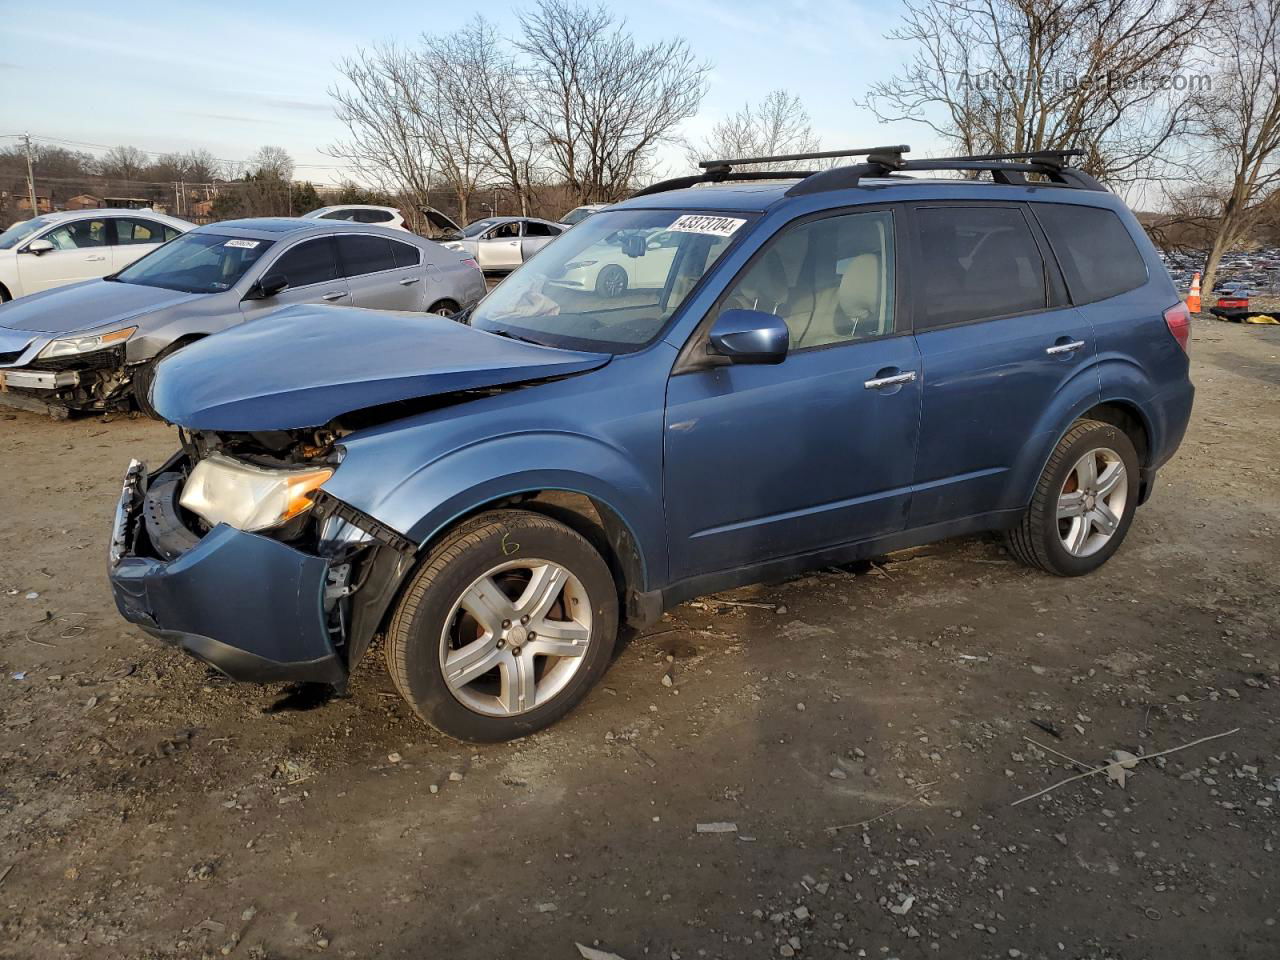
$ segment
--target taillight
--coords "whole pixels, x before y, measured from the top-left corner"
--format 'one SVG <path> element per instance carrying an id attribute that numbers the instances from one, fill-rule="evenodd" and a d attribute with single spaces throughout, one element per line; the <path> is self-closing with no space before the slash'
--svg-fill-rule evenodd
<path id="1" fill-rule="evenodd" d="M 480 270 L 480 267 L 476 259 L 472 258 L 463 258 L 461 262 L 477 270 Z"/>
<path id="2" fill-rule="evenodd" d="M 1163 315 L 1169 331 L 1184 351 L 1188 351 L 1190 328 L 1190 314 L 1185 304 L 1181 302 L 1165 310 Z"/>

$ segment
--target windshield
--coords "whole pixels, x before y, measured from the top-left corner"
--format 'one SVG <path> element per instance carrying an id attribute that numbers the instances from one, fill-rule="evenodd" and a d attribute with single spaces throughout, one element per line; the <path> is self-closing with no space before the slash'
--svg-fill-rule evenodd
<path id="1" fill-rule="evenodd" d="M 561 218 L 559 222 L 569 225 L 573 225 L 599 211 L 588 206 L 580 206 L 572 210 Z"/>
<path id="2" fill-rule="evenodd" d="M 37 217 L 29 220 L 19 222 L 12 225 L 0 235 L 0 249 L 10 249 L 26 237 L 52 223 L 50 219 Z"/>
<path id="3" fill-rule="evenodd" d="M 634 351 L 653 340 L 692 290 L 748 222 L 745 216 L 677 212 L 668 210 L 619 210 L 598 212 L 559 237 L 493 290 L 473 311 L 470 322 L 477 328 L 549 345 L 617 353 Z"/>
<path id="4" fill-rule="evenodd" d="M 111 278 L 118 281 L 193 293 L 215 293 L 224 291 L 234 286 L 271 245 L 273 241 L 230 237 L 210 233 L 192 232 L 180 236 L 140 259 Z"/>
<path id="5" fill-rule="evenodd" d="M 466 238 L 472 238 L 477 236 L 485 231 L 496 222 L 492 220 L 483 220 L 471 223 L 461 231 L 461 235 Z"/>

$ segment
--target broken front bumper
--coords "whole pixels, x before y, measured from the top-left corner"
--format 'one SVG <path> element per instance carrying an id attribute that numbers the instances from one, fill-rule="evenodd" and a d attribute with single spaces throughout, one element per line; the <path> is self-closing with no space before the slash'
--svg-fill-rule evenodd
<path id="1" fill-rule="evenodd" d="M 342 684 L 347 678 L 347 666 L 335 649 L 323 605 L 330 562 L 269 538 L 219 524 L 171 561 L 156 557 L 143 514 L 148 478 L 144 463 L 131 462 L 113 522 L 108 572 L 118 610 L 125 618 L 160 639 L 174 644 L 235 680 L 259 682 L 310 681 Z M 151 525 L 166 520 L 152 516 Z"/>
<path id="2" fill-rule="evenodd" d="M 25 369 L 0 369 L 0 391 L 6 391 L 10 388 L 33 390 L 53 391 L 78 385 L 81 377 L 77 371 L 70 370 L 56 371 Z"/>

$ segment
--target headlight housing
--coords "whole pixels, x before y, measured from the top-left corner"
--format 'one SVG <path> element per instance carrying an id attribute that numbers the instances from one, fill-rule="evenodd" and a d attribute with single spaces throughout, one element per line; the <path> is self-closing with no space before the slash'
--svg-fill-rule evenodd
<path id="1" fill-rule="evenodd" d="M 256 531 L 279 525 L 309 509 L 313 505 L 309 494 L 320 487 L 334 472 L 333 468 L 269 469 L 245 463 L 220 454 L 213 454 L 198 463 L 191 471 L 179 500 L 181 505 L 213 525 L 224 523 L 245 531 Z"/>
<path id="2" fill-rule="evenodd" d="M 38 353 L 37 359 L 45 359 L 78 355 L 106 348 L 125 341 L 137 330 L 136 325 L 96 335 L 87 335 L 53 340 Z"/>

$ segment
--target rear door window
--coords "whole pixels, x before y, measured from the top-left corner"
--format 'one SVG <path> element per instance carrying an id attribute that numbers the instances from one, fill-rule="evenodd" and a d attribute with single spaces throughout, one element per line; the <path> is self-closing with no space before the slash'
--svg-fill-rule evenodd
<path id="1" fill-rule="evenodd" d="M 540 223 L 535 221 L 527 221 L 525 225 L 524 235 L 531 237 L 544 237 L 557 236 L 561 231 L 547 224 Z"/>
<path id="2" fill-rule="evenodd" d="M 338 275 L 332 239 L 327 237 L 302 242 L 286 251 L 267 272 L 284 274 L 287 278 L 291 289 L 334 280 Z"/>
<path id="3" fill-rule="evenodd" d="M 1062 268 L 1074 303 L 1083 304 L 1111 297 L 1144 285 L 1148 279 L 1146 264 L 1124 224 L 1114 212 L 1107 209 L 1066 204 L 1035 203 L 1031 208 L 1042 225 Z"/>
<path id="4" fill-rule="evenodd" d="M 397 266 L 396 259 L 392 249 L 392 241 L 384 237 L 365 235 L 340 235 L 337 239 L 339 254 L 344 276 L 353 277 L 393 269 Z"/>
<path id="5" fill-rule="evenodd" d="M 355 218 L 356 222 L 372 224 L 383 223 L 391 221 L 394 217 L 390 212 L 381 210 L 359 210 L 355 212 Z"/>
<path id="6" fill-rule="evenodd" d="M 164 226 L 153 221 L 130 218 L 115 218 L 116 243 L 121 245 L 138 244 L 152 244 L 159 243 L 166 239 Z"/>
<path id="7" fill-rule="evenodd" d="M 1023 212 L 1015 206 L 957 207 L 918 208 L 915 213 L 921 253 L 920 273 L 923 283 L 914 322 L 916 330 L 1012 315 L 1045 309 L 1048 303 L 1044 261 Z"/>

